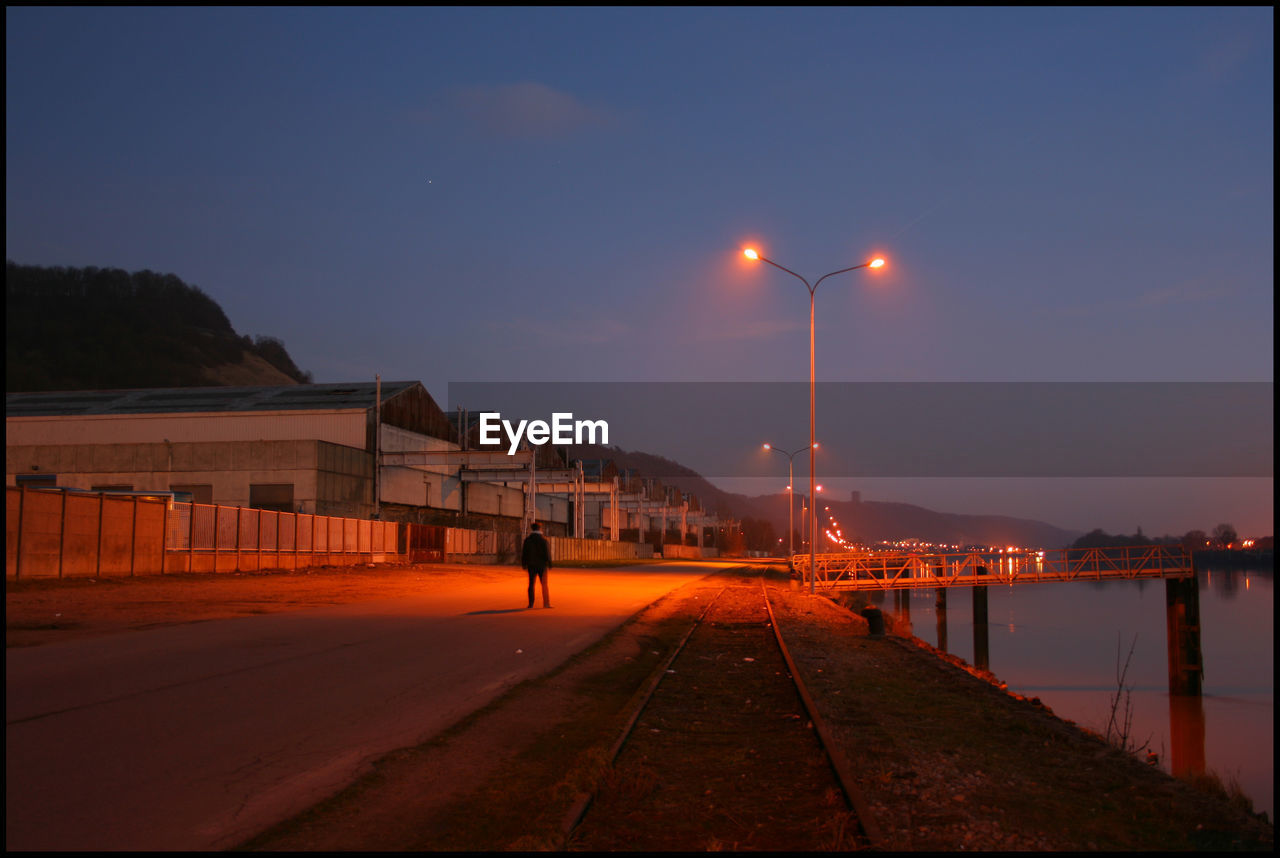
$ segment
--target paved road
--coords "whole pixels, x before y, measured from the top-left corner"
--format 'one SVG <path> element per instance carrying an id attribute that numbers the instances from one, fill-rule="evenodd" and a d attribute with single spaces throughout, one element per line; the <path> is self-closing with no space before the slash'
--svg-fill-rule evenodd
<path id="1" fill-rule="evenodd" d="M 340 789 L 388 751 L 421 743 L 525 679 L 547 672 L 662 595 L 719 567 L 707 563 L 600 570 L 554 570 L 552 610 L 514 610 L 524 599 L 508 582 L 484 582 L 410 598 L 198 623 L 6 651 L 6 848 L 10 850 L 205 850 L 229 848 Z"/>

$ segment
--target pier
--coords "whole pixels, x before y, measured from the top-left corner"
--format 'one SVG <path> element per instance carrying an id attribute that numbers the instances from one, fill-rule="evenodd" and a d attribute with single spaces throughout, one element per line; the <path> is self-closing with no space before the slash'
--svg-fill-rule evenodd
<path id="1" fill-rule="evenodd" d="M 808 581 L 812 576 L 815 588 L 829 592 L 934 589 L 938 591 L 939 642 L 946 641 L 946 590 L 953 587 L 972 587 L 975 661 L 985 669 L 990 655 L 987 636 L 987 590 L 988 586 L 1087 581 L 1162 579 L 1166 581 L 1166 609 L 1170 695 L 1200 696 L 1203 673 L 1200 639 L 1199 600 L 1192 554 L 1181 545 L 1149 545 L 1043 551 L 995 550 L 948 553 L 883 553 L 868 551 L 816 555 L 811 574 L 809 554 L 793 555 L 792 566 Z"/>

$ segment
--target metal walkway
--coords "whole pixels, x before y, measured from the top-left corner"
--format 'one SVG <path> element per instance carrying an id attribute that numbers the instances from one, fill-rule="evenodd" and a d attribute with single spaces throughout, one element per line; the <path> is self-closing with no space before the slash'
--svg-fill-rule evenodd
<path id="1" fill-rule="evenodd" d="M 1191 554 L 1181 546 L 1158 545 L 1006 553 L 1001 551 L 933 554 L 860 552 L 816 555 L 815 562 L 817 572 L 816 587 L 832 590 L 872 590 L 934 588 L 1007 584 L 1164 578 L 1186 579 L 1194 575 Z M 792 556 L 792 563 L 807 582 L 810 577 L 810 555 Z"/>

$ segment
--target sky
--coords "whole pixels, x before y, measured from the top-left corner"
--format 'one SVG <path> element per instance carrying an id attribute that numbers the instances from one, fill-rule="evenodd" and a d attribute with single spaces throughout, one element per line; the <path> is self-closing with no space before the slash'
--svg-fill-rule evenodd
<path id="1" fill-rule="evenodd" d="M 830 277 L 814 292 L 818 382 L 1260 382 L 1269 398 L 1274 358 L 1273 10 L 1269 8 L 8 8 L 6 12 L 6 257 L 19 264 L 111 267 L 172 273 L 216 299 L 240 334 L 277 336 L 315 381 L 420 380 L 444 407 L 456 382 L 808 382 L 808 288 L 794 276 L 741 255 L 746 245 L 810 281 L 882 254 L 889 264 Z M 953 511 L 1027 516 L 1074 529 L 1174 534 L 1227 521 L 1258 536 L 1273 532 L 1273 471 L 1259 477 L 880 477 L 834 481 L 831 490 Z M 791 450 L 808 442 L 805 408 L 785 439 L 764 439 Z M 730 490 L 778 491 L 777 478 L 717 481 Z M 613 443 L 663 455 L 620 425 Z"/>

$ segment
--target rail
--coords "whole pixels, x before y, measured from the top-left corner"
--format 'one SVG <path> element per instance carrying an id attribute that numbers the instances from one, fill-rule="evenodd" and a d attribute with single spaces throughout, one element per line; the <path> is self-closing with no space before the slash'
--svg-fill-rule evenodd
<path id="1" fill-rule="evenodd" d="M 1181 545 L 1151 545 L 1022 552 L 980 551 L 936 554 L 859 552 L 816 555 L 816 586 L 832 590 L 865 590 L 910 589 L 1009 584 L 1192 577 L 1194 573 L 1191 554 Z M 810 577 L 810 555 L 792 556 L 792 564 L 807 581 Z"/>
<path id="2" fill-rule="evenodd" d="M 624 785 L 667 776 L 672 787 L 653 808 L 659 819 L 649 816 L 646 796 L 615 789 L 580 797 L 562 825 L 563 836 L 574 848 L 596 851 L 622 843 L 643 850 L 643 839 L 652 833 L 667 846 L 685 836 L 724 844 L 737 840 L 711 834 L 743 833 L 754 842 L 773 845 L 778 837 L 794 838 L 797 831 L 812 830 L 802 822 L 818 806 L 823 819 L 833 814 L 826 782 L 845 796 L 852 827 L 841 827 L 835 838 L 840 846 L 877 847 L 883 838 L 852 776 L 852 769 L 821 717 L 778 627 L 764 580 L 755 595 L 746 584 L 718 588 L 630 704 L 629 718 L 607 757 L 611 782 Z M 774 789 L 787 782 L 790 819 L 755 813 L 761 809 L 759 798 L 741 785 L 768 783 Z M 702 748 L 709 744 L 721 749 L 724 763 L 715 771 L 687 771 L 684 749 L 690 744 Z M 692 829 L 683 826 L 694 817 L 680 799 L 678 789 L 692 789 L 708 811 Z M 802 719 L 785 700 L 792 696 L 809 717 Z M 736 603 L 722 606 L 722 595 L 736 590 Z M 810 773 L 777 780 L 779 771 Z M 827 769 L 833 781 L 813 773 Z M 623 757 L 623 748 L 631 748 L 631 758 Z"/>

